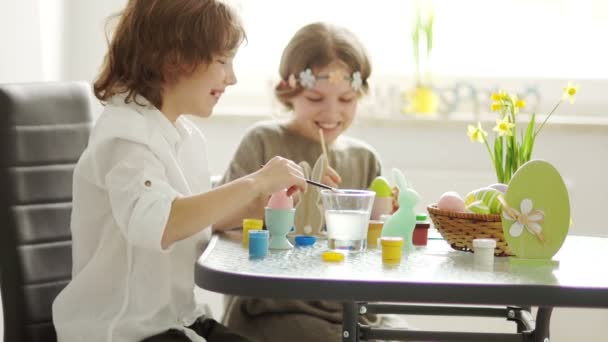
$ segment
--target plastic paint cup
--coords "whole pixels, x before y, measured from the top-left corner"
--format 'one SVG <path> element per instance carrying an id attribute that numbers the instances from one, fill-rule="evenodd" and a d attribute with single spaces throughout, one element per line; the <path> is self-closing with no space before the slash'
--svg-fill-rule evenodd
<path id="1" fill-rule="evenodd" d="M 378 247 L 378 240 L 381 234 L 384 222 L 375 220 L 370 220 L 368 227 L 367 238 L 367 244 L 368 248 L 374 248 Z"/>
<path id="2" fill-rule="evenodd" d="M 383 263 L 388 264 L 399 264 L 401 260 L 402 250 L 403 244 L 404 242 L 402 237 L 381 237 L 380 241 L 382 248 L 382 257 Z"/>
<path id="3" fill-rule="evenodd" d="M 250 259 L 263 259 L 268 253 L 269 237 L 269 233 L 265 230 L 260 230 L 254 229 L 248 231 L 249 239 L 249 255 Z"/>
<path id="4" fill-rule="evenodd" d="M 494 260 L 494 253 L 496 245 L 496 241 L 493 239 L 485 238 L 473 239 L 474 260 L 475 266 L 486 268 L 493 266 Z"/>
<path id="5" fill-rule="evenodd" d="M 263 220 L 259 219 L 244 219 L 242 225 L 243 229 L 242 234 L 242 243 L 243 247 L 248 247 L 249 241 L 249 230 L 261 230 L 263 227 Z"/>

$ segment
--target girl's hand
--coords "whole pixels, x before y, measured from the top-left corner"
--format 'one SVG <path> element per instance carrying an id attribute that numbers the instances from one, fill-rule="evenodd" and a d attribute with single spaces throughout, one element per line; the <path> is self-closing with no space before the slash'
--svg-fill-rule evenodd
<path id="1" fill-rule="evenodd" d="M 395 212 L 399 209 L 399 204 L 398 200 L 399 192 L 399 188 L 397 188 L 396 186 L 392 188 L 392 210 L 391 214 Z"/>
<path id="2" fill-rule="evenodd" d="M 299 165 L 288 159 L 277 156 L 268 161 L 261 169 L 250 175 L 254 180 L 258 186 L 261 195 L 270 195 L 280 190 L 287 189 L 287 195 L 290 196 L 297 191 L 305 191 L 307 184 L 302 170 Z"/>
<path id="3" fill-rule="evenodd" d="M 337 188 L 342 181 L 340 175 L 334 169 L 329 166 L 328 165 L 323 176 L 320 182 L 324 184 L 332 187 Z"/>

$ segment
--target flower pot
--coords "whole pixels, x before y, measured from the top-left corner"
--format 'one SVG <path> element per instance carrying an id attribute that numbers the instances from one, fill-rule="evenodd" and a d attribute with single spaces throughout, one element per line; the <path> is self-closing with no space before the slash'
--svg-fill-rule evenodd
<path id="1" fill-rule="evenodd" d="M 437 95 L 432 88 L 428 87 L 416 87 L 413 91 L 406 93 L 406 96 L 408 104 L 403 112 L 423 115 L 432 115 L 437 112 L 439 100 Z"/>

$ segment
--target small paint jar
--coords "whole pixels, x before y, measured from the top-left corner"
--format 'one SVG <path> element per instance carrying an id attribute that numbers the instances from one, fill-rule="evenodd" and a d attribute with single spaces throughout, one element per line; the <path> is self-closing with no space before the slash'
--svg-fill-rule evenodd
<path id="1" fill-rule="evenodd" d="M 242 229 L 242 243 L 243 247 L 248 247 L 249 243 L 249 233 L 247 233 L 251 230 L 261 230 L 263 227 L 263 220 L 259 219 L 245 219 L 243 220 Z"/>
<path id="2" fill-rule="evenodd" d="M 295 237 L 294 241 L 296 246 L 301 247 L 305 247 L 312 246 L 314 245 L 316 241 L 316 237 L 315 236 L 303 235 L 299 235 Z"/>
<path id="3" fill-rule="evenodd" d="M 384 223 L 385 222 L 374 220 L 370 220 L 369 223 L 368 227 L 367 240 L 367 247 L 370 248 L 377 248 L 378 246 L 378 240 L 380 237 Z"/>
<path id="4" fill-rule="evenodd" d="M 401 260 L 402 250 L 403 244 L 404 242 L 402 237 L 381 237 L 380 241 L 382 249 L 382 259 L 384 264 L 399 264 Z"/>
<path id="5" fill-rule="evenodd" d="M 255 229 L 248 231 L 249 238 L 248 242 L 249 246 L 249 255 L 250 259 L 262 259 L 267 256 L 268 252 L 269 238 L 269 232 L 265 230 L 259 230 Z"/>
<path id="6" fill-rule="evenodd" d="M 474 262 L 475 266 L 478 266 L 486 268 L 494 265 L 494 254 L 496 246 L 496 240 L 488 238 L 479 238 L 473 240 Z"/>
<path id="7" fill-rule="evenodd" d="M 416 246 L 426 246 L 428 239 L 428 230 L 430 227 L 430 222 L 426 213 L 420 213 L 416 215 L 416 223 L 415 228 L 413 234 L 413 244 Z"/>

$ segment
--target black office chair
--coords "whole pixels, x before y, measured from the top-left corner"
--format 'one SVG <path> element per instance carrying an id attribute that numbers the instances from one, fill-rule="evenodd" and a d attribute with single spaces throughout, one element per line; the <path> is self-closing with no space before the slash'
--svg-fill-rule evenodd
<path id="1" fill-rule="evenodd" d="M 0 216 L 0 276 L 4 322 L 4 342 L 42 342 L 57 341 L 52 321 L 52 301 L 71 279 L 71 241 L 70 222 L 72 187 L 72 177 L 74 166 L 87 144 L 92 123 L 91 106 L 91 89 L 87 83 L 66 82 L 60 83 L 0 84 L 0 118 L 9 125 L 8 132 L 2 132 L 3 163 L 2 172 L 2 206 Z"/>

